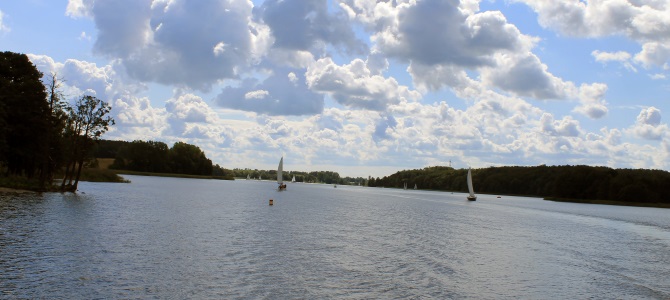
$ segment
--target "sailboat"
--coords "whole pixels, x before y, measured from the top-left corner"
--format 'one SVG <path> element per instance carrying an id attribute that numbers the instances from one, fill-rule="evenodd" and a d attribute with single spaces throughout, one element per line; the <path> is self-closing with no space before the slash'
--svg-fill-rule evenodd
<path id="1" fill-rule="evenodd" d="M 292 180 L 291 182 L 294 183 L 296 182 L 295 175 L 294 177 L 293 175 Z"/>
<path id="2" fill-rule="evenodd" d="M 404 182 L 404 190 L 407 190 L 407 184 L 408 183 Z"/>
<path id="3" fill-rule="evenodd" d="M 250 180 L 250 176 L 248 173 L 246 180 Z"/>
<path id="4" fill-rule="evenodd" d="M 417 184 L 415 184 L 414 189 L 415 191 L 417 188 Z"/>
<path id="5" fill-rule="evenodd" d="M 472 179 L 471 169 L 469 167 L 467 175 L 467 183 L 468 187 L 469 195 L 467 198 L 467 200 L 472 201 L 476 201 L 477 197 L 475 196 L 473 188 Z"/>
<path id="6" fill-rule="evenodd" d="M 286 184 L 283 183 L 283 157 L 281 157 L 278 167 L 277 172 L 277 176 L 278 190 L 285 190 L 286 188 Z"/>

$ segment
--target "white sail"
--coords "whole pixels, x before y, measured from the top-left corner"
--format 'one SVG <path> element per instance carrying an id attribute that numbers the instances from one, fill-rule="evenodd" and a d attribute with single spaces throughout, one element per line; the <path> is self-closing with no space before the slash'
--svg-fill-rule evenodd
<path id="1" fill-rule="evenodd" d="M 283 156 L 280 160 L 278 167 L 277 174 L 277 181 L 279 185 L 283 184 Z"/>
<path id="2" fill-rule="evenodd" d="M 415 184 L 414 189 L 415 191 L 417 188 L 417 184 Z"/>
<path id="3" fill-rule="evenodd" d="M 292 178 L 292 181 L 290 182 L 295 182 L 296 180 L 294 175 Z"/>
<path id="4" fill-rule="evenodd" d="M 407 188 L 407 184 L 405 181 L 404 186 L 405 191 Z"/>
<path id="5" fill-rule="evenodd" d="M 470 197 L 475 197 L 474 191 L 473 188 L 472 180 L 471 169 L 468 169 L 467 179 L 467 183 Z"/>
<path id="6" fill-rule="evenodd" d="M 248 173 L 246 180 L 250 180 L 250 176 Z"/>

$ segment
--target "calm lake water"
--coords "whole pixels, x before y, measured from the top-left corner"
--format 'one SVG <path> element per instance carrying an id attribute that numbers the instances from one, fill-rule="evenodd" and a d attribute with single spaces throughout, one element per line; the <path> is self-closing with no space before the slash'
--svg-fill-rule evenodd
<path id="1" fill-rule="evenodd" d="M 0 195 L 0 298 L 87 298 L 96 298 L 327 299 L 456 299 L 465 298 L 588 299 L 670 299 L 670 210 L 551 202 L 535 198 L 481 195 L 476 202 L 466 202 L 464 194 L 440 192 L 290 183 L 286 192 L 275 191 L 276 183 L 259 181 L 226 181 L 128 176 L 132 184 L 81 183 L 80 194 Z M 274 199 L 274 206 L 267 206 L 270 198 Z"/>

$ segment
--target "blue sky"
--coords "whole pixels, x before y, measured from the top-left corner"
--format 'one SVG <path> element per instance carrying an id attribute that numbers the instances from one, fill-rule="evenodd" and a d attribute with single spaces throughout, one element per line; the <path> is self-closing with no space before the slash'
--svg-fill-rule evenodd
<path id="1" fill-rule="evenodd" d="M 89 93 L 110 103 L 117 124 L 104 139 L 182 141 L 197 145 L 215 162 L 226 168 L 274 168 L 282 155 L 287 170 L 333 170 L 344 176 L 385 176 L 398 170 L 450 164 L 458 168 L 509 165 L 552 165 L 581 164 L 628 168 L 670 169 L 670 132 L 664 115 L 670 111 L 670 2 L 658 0 L 611 0 L 589 1 L 512 0 L 503 1 L 399 0 L 392 1 L 346 0 L 314 1 L 290 0 L 244 1 L 126 0 L 30 0 L 22 1 L 0 1 L 0 41 L 3 51 L 25 52 L 44 74 L 55 72 L 65 80 L 64 91 L 69 100 Z"/>

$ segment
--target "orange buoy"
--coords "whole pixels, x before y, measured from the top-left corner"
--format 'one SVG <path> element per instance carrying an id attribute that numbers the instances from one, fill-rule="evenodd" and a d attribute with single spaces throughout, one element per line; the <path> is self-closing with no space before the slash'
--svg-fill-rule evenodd
<path id="1" fill-rule="evenodd" d="M 269 199 L 269 205 L 272 206 L 273 204 L 273 199 Z"/>

